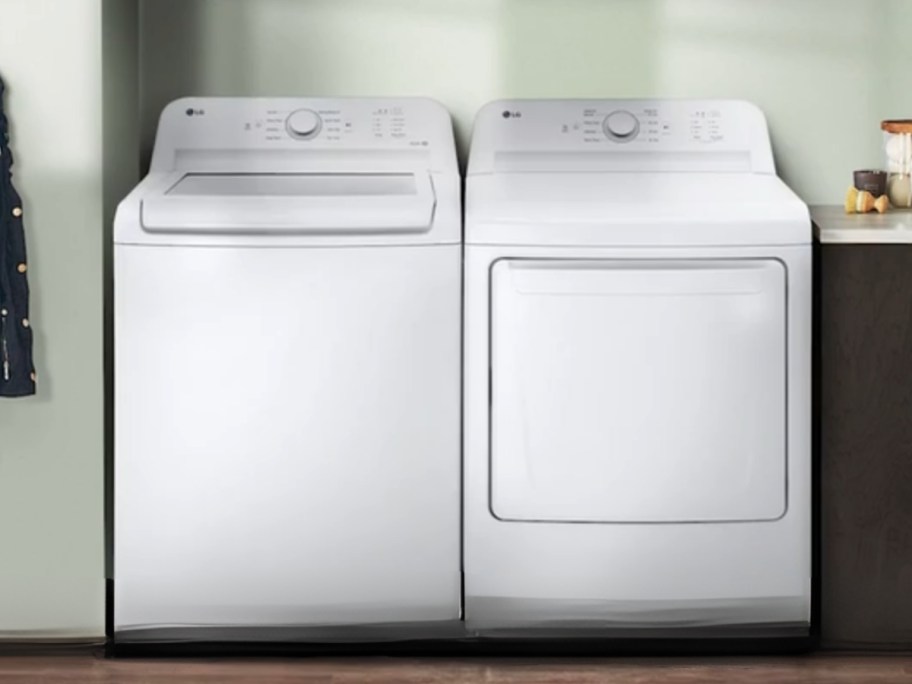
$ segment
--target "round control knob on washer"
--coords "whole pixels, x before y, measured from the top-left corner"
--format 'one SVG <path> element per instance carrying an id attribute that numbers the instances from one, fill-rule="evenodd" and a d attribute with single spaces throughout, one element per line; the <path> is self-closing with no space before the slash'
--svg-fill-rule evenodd
<path id="1" fill-rule="evenodd" d="M 617 110 L 607 115 L 604 120 L 603 125 L 603 130 L 608 137 L 620 142 L 626 142 L 634 139 L 639 131 L 639 122 L 633 114 L 624 110 Z"/>
<path id="2" fill-rule="evenodd" d="M 286 121 L 286 130 L 293 138 L 302 139 L 310 139 L 316 136 L 320 132 L 322 125 L 322 120 L 320 116 L 312 110 L 306 109 L 301 109 L 293 112 L 289 115 Z"/>

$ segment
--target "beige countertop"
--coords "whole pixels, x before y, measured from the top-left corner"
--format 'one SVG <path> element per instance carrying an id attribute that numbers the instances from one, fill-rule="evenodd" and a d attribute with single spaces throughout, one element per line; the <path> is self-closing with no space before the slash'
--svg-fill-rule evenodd
<path id="1" fill-rule="evenodd" d="M 814 225 L 815 236 L 822 243 L 865 243 L 869 244 L 912 243 L 912 209 L 892 209 L 882 215 L 875 212 L 864 214 L 847 214 L 841 205 L 817 205 L 809 207 Z"/>

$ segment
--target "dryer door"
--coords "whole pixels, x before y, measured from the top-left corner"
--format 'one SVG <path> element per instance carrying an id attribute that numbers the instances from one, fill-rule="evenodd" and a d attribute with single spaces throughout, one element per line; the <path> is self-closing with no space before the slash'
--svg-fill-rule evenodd
<path id="1" fill-rule="evenodd" d="M 496 518 L 515 521 L 651 523 L 773 520 L 785 514 L 787 505 L 786 450 L 786 268 L 776 259 L 674 261 L 670 260 L 541 260 L 503 259 L 492 266 L 490 507 Z"/>

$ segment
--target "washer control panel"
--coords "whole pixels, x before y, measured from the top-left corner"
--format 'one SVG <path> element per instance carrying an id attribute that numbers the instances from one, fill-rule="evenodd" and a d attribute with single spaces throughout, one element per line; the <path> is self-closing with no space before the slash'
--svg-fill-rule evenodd
<path id="1" fill-rule="evenodd" d="M 368 111 L 340 107 L 324 108 L 318 110 L 303 108 L 286 113 L 283 109 L 267 110 L 264 117 L 255 121 L 253 127 L 265 133 L 265 140 L 281 140 L 283 131 L 293 139 L 303 141 L 320 139 L 328 142 L 367 138 L 376 143 L 409 141 L 412 146 L 425 146 L 425 142 L 421 135 L 420 126 L 412 122 L 405 106 L 376 106 Z M 283 125 L 278 125 L 284 115 Z"/>
<path id="2" fill-rule="evenodd" d="M 212 151 L 285 150 L 311 152 L 348 151 L 362 153 L 389 152 L 394 154 L 404 151 L 422 153 L 432 158 L 431 168 L 447 168 L 455 165 L 452 121 L 446 109 L 435 101 L 422 98 L 185 98 L 169 104 L 162 113 L 152 165 L 158 170 L 173 168 L 181 155 Z"/>
<path id="3" fill-rule="evenodd" d="M 237 121 L 248 138 L 263 142 L 304 141 L 345 144 L 350 141 L 362 144 L 366 142 L 373 146 L 402 146 L 424 147 L 430 144 L 429 135 L 419 115 L 406 105 L 376 102 L 376 106 L 364 108 L 361 103 L 338 101 L 328 106 L 295 107 L 291 104 L 250 111 L 245 119 Z"/>

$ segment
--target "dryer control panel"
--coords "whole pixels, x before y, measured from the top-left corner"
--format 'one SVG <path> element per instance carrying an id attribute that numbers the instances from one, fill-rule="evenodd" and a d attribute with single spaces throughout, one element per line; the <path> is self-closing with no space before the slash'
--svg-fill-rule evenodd
<path id="1" fill-rule="evenodd" d="M 152 170 L 164 171 L 182 168 L 188 157 L 202 158 L 207 151 L 250 151 L 279 152 L 287 156 L 298 152 L 308 156 L 322 153 L 356 155 L 363 153 L 378 159 L 378 153 L 387 153 L 401 161 L 411 156 L 416 161 L 426 159 L 427 168 L 444 171 L 455 167 L 452 124 L 448 113 L 443 106 L 433 100 L 417 98 L 377 99 L 317 98 L 186 98 L 170 103 L 162 113 L 152 161 Z"/>
<path id="2" fill-rule="evenodd" d="M 469 174 L 499 171 L 573 170 L 586 171 L 611 170 L 624 171 L 728 171 L 775 173 L 765 117 L 757 107 L 747 102 L 732 100 L 502 100 L 486 105 L 475 120 Z"/>

